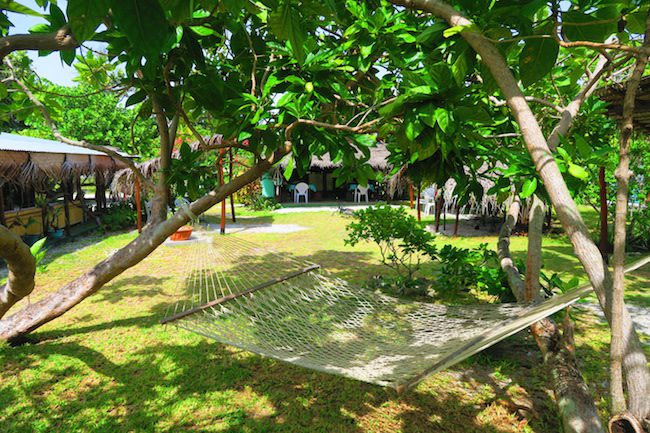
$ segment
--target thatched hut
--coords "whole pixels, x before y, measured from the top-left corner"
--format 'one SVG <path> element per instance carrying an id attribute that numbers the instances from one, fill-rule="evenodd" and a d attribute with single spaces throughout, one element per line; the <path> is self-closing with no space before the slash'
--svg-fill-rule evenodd
<path id="1" fill-rule="evenodd" d="M 124 168 L 124 164 L 104 153 L 49 140 L 0 132 L 0 223 L 5 225 L 20 235 L 28 234 L 35 235 L 44 233 L 47 229 L 46 224 L 52 229 L 67 228 L 84 220 L 82 182 L 82 177 L 94 179 L 96 190 L 96 200 L 99 207 L 105 206 L 105 191 L 116 170 Z M 46 223 L 43 217 L 43 207 L 49 208 L 50 218 Z"/>
<path id="2" fill-rule="evenodd" d="M 642 78 L 637 91 L 633 117 L 635 130 L 639 131 L 645 134 L 650 134 L 650 75 Z M 623 106 L 623 102 L 625 94 L 625 82 L 620 82 L 611 85 L 600 90 L 599 95 L 602 100 L 608 102 L 608 106 L 607 110 L 610 117 L 618 121 L 622 120 Z"/>
<path id="3" fill-rule="evenodd" d="M 354 184 L 345 184 L 337 187 L 336 184 L 334 171 L 343 166 L 340 161 L 334 162 L 329 154 L 329 152 L 321 156 L 312 156 L 310 163 L 309 170 L 303 175 L 294 174 L 290 180 L 286 183 L 290 185 L 300 182 L 305 182 L 311 185 L 316 190 L 314 195 L 315 201 L 324 200 L 351 200 L 352 198 Z M 369 148 L 370 154 L 366 162 L 365 162 L 377 172 L 388 174 L 393 168 L 389 161 L 390 152 L 384 143 L 378 143 L 376 146 Z M 371 195 L 378 198 L 383 192 L 384 188 L 380 188 L 381 185 L 373 184 Z M 289 155 L 283 159 L 279 165 L 279 169 L 284 169 L 288 164 L 289 161 Z M 359 150 L 356 155 L 357 159 L 365 159 L 365 155 Z M 286 194 L 286 188 L 281 191 Z"/>

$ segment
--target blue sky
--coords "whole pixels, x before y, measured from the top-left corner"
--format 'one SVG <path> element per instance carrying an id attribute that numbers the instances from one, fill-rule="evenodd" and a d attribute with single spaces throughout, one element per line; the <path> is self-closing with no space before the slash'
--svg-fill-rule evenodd
<path id="1" fill-rule="evenodd" d="M 57 84 L 69 86 L 74 84 L 72 79 L 77 76 L 75 68 L 70 67 L 61 61 L 58 53 L 53 53 L 47 56 L 39 57 L 37 52 L 31 51 L 27 53 L 33 61 L 33 68 L 39 75 Z M 28 29 L 37 24 L 47 22 L 42 18 L 34 17 L 9 13 L 9 19 L 15 25 L 10 30 L 9 34 L 28 33 Z M 33 0 L 23 0 L 20 3 L 40 12 L 44 12 L 36 4 Z M 59 0 L 57 4 L 64 12 L 67 5 L 67 0 Z"/>

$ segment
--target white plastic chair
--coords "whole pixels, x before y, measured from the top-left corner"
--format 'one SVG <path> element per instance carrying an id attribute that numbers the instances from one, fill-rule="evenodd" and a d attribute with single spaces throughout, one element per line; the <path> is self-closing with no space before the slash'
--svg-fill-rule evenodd
<path id="1" fill-rule="evenodd" d="M 421 200 L 420 204 L 423 208 L 423 213 L 426 215 L 430 214 L 435 208 L 435 201 L 437 189 L 436 186 L 432 186 L 423 190 L 421 196 Z"/>
<path id="2" fill-rule="evenodd" d="M 300 202 L 300 197 L 304 197 L 305 203 L 308 203 L 308 196 L 309 186 L 308 184 L 304 182 L 300 182 L 295 186 L 294 193 L 294 200 L 295 204 Z"/>
<path id="3" fill-rule="evenodd" d="M 354 195 L 354 202 L 361 202 L 362 197 L 365 197 L 365 201 L 367 204 L 368 200 L 368 187 L 364 187 L 359 185 L 357 185 Z"/>

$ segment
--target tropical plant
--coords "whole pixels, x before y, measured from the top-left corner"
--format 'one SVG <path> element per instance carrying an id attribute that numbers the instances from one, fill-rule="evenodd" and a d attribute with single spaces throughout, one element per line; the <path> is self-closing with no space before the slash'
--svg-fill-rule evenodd
<path id="1" fill-rule="evenodd" d="M 346 227 L 347 233 L 346 244 L 353 246 L 361 241 L 372 242 L 378 246 L 381 257 L 381 263 L 390 268 L 396 273 L 401 282 L 407 285 L 414 280 L 415 274 L 420 268 L 423 259 L 432 260 L 436 258 L 436 247 L 432 243 L 435 237 L 432 233 L 428 231 L 412 216 L 407 214 L 404 207 L 393 207 L 387 204 L 370 207 L 354 212 L 355 220 Z"/>

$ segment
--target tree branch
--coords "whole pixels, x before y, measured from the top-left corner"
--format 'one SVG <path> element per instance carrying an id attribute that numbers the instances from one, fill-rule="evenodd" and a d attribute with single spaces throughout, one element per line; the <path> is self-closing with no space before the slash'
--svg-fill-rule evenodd
<path id="1" fill-rule="evenodd" d="M 15 51 L 28 50 L 51 51 L 56 51 L 71 50 L 77 48 L 79 44 L 74 38 L 68 26 L 64 26 L 56 32 L 50 33 L 19 34 L 15 35 L 11 35 L 0 38 L 0 60 L 4 60 L 7 55 Z"/>

